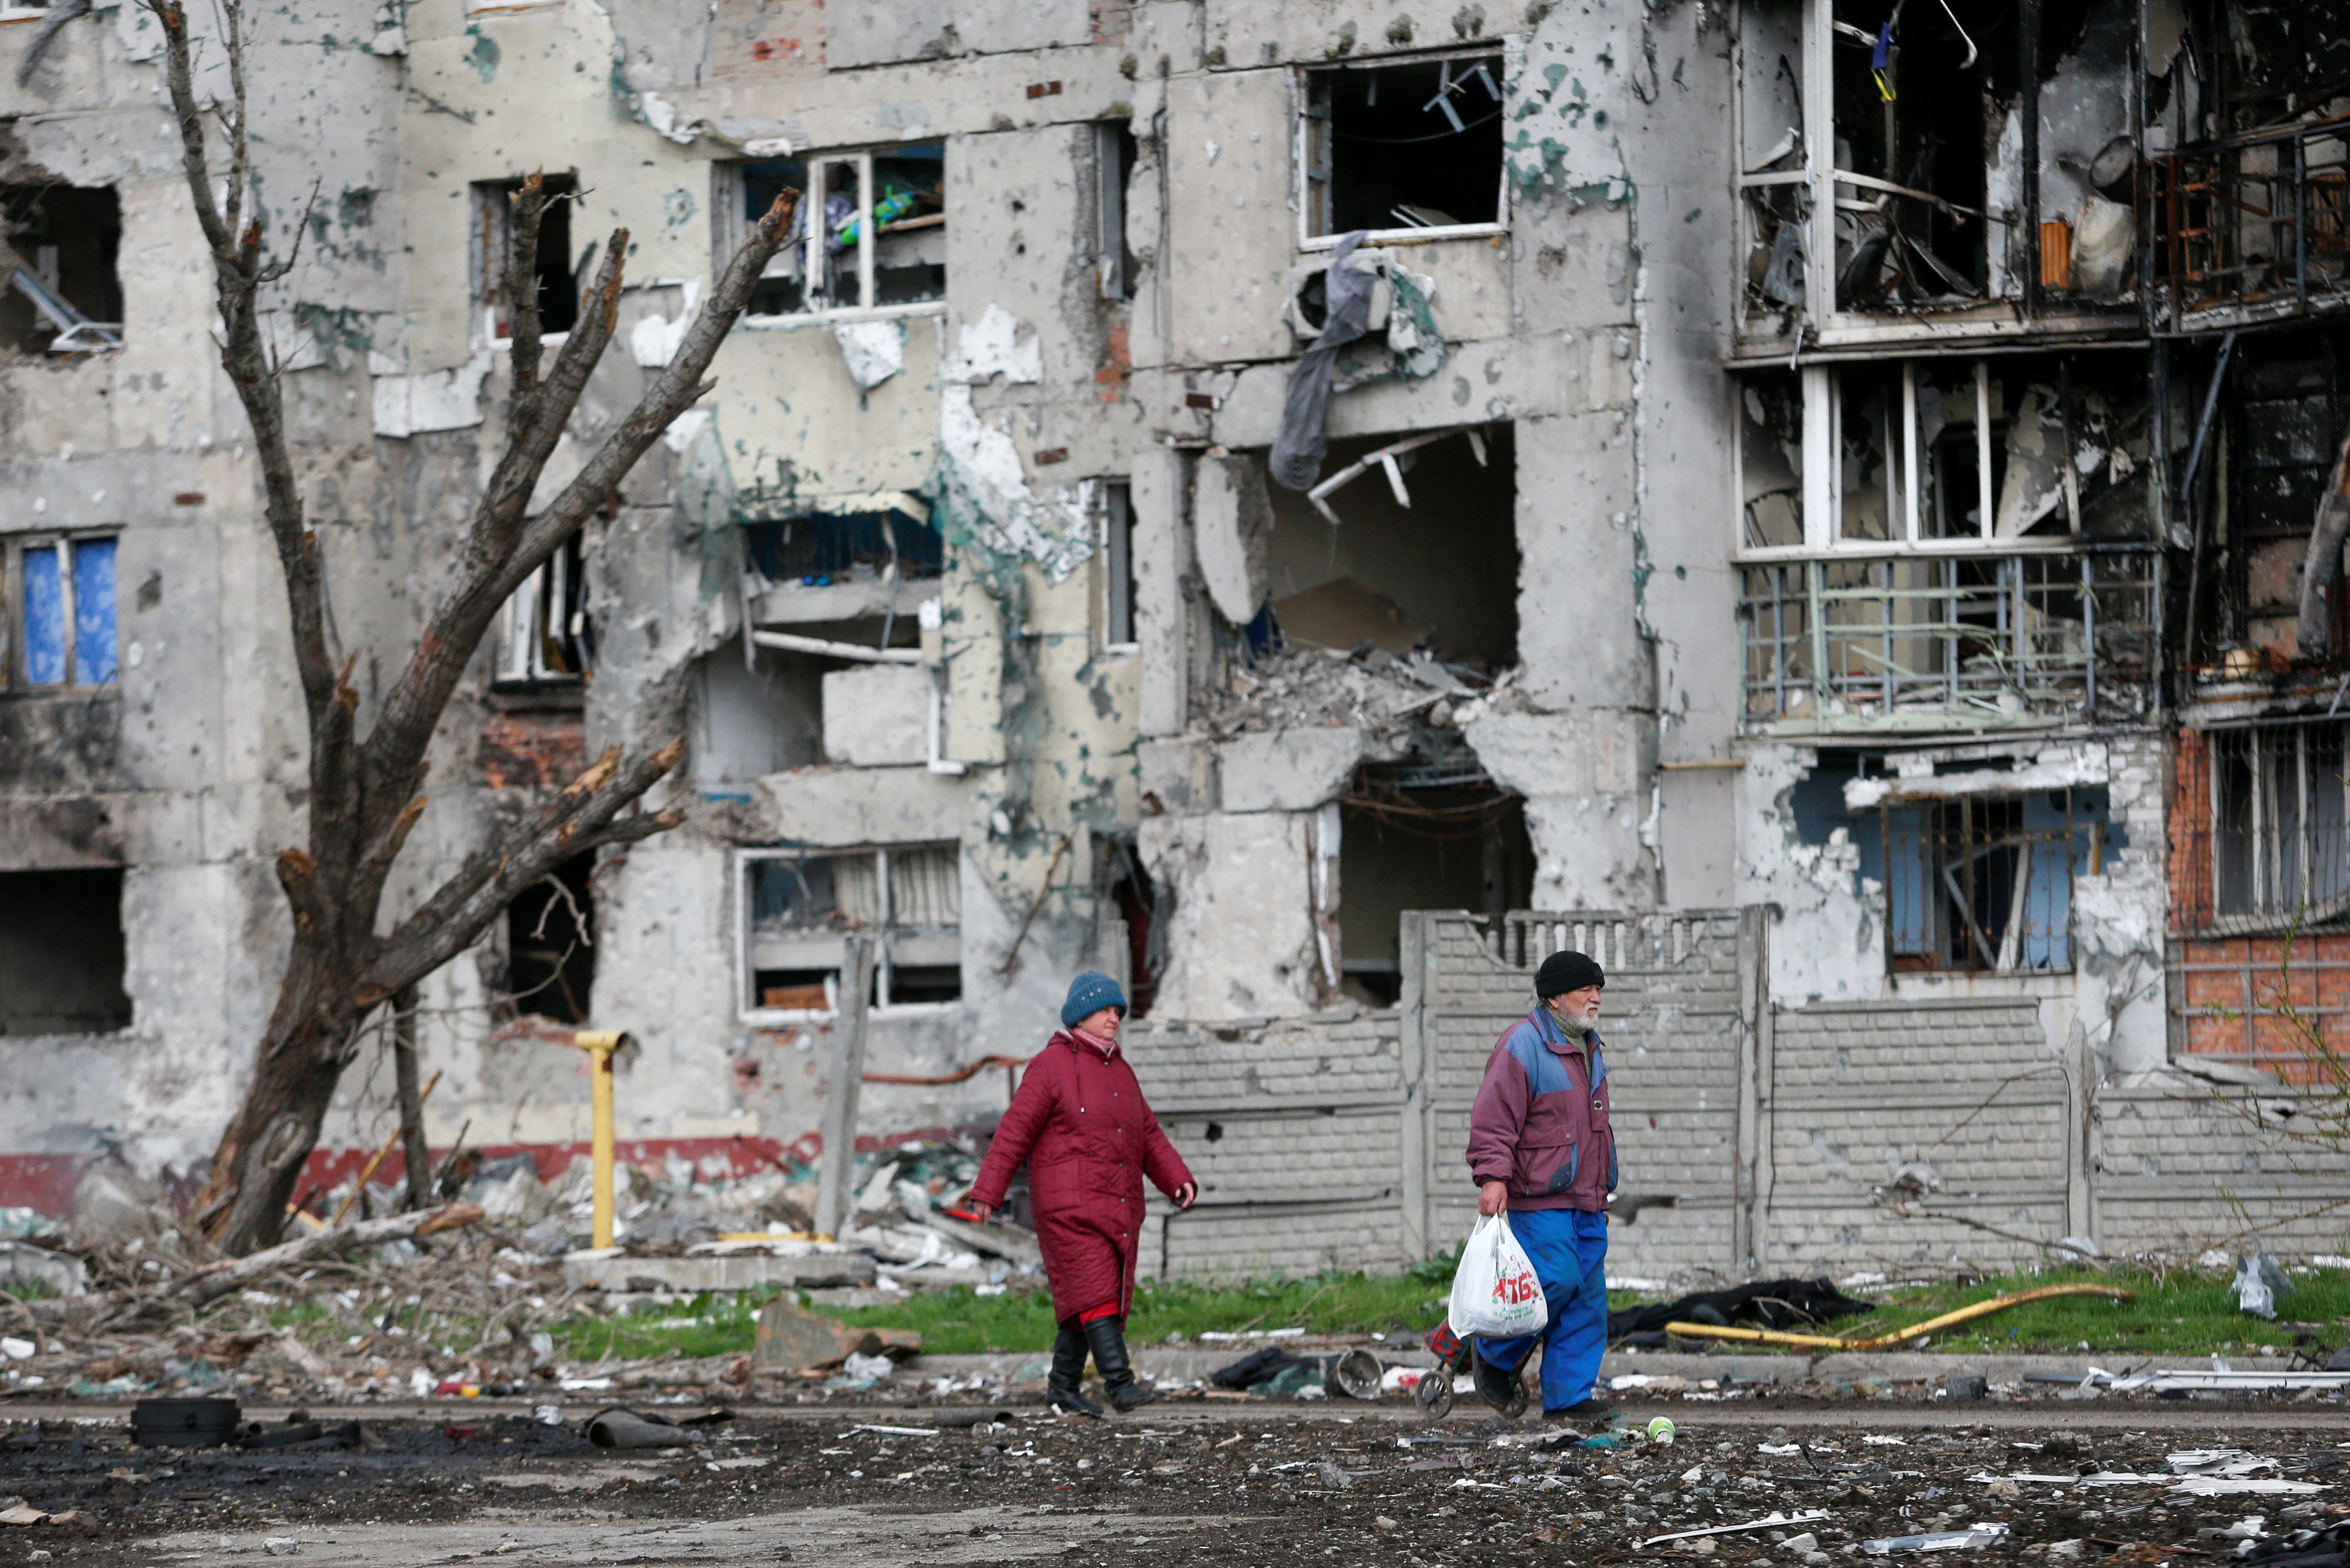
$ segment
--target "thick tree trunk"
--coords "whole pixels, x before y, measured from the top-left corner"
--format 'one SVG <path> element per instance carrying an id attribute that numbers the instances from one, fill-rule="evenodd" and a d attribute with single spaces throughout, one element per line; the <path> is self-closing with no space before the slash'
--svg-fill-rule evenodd
<path id="1" fill-rule="evenodd" d="M 283 1230 L 288 1204 L 309 1152 L 315 1147 L 362 1016 L 348 1001 L 358 986 L 350 967 L 298 932 L 284 987 L 256 1055 L 254 1078 L 223 1136 L 196 1206 L 195 1220 L 213 1244 L 234 1255 L 274 1244 Z"/>

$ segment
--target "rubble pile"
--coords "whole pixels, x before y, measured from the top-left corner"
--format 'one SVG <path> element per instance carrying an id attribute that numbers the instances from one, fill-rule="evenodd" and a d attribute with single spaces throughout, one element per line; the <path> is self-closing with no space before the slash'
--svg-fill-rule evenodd
<path id="1" fill-rule="evenodd" d="M 1512 670 L 1496 679 L 1475 666 L 1446 661 L 1422 649 L 1399 654 L 1367 646 L 1349 650 L 1291 647 L 1262 652 L 1244 668 L 1235 662 L 1222 687 L 1201 693 L 1205 728 L 1219 739 L 1247 732 L 1345 725 L 1358 729 L 1373 741 L 1374 760 L 1392 760 L 1377 754 L 1379 738 L 1398 738 L 1415 729 L 1447 729 L 1485 711 L 1513 691 L 1519 672 Z"/>
<path id="2" fill-rule="evenodd" d="M 390 1188 L 343 1186 L 311 1198 L 279 1247 L 244 1260 L 224 1259 L 181 1225 L 162 1196 L 114 1168 L 99 1168 L 84 1183 L 69 1223 L 26 1226 L 39 1241 L 0 1241 L 0 1402 L 14 1397 L 122 1398 L 173 1393 L 362 1402 L 441 1396 L 506 1397 L 660 1388 L 681 1399 L 740 1394 L 759 1379 L 768 1398 L 872 1386 L 920 1345 L 919 1336 L 863 1334 L 806 1361 L 742 1355 L 629 1356 L 624 1347 L 654 1333 L 748 1326 L 760 1300 L 795 1282 L 748 1273 L 739 1290 L 679 1289 L 629 1272 L 668 1262 L 820 1259 L 848 1286 L 809 1293 L 840 1304 L 862 1304 L 931 1286 L 969 1283 L 988 1293 L 1042 1286 L 1036 1242 L 1027 1230 L 961 1221 L 945 1211 L 977 1172 L 977 1149 L 956 1141 L 892 1147 L 859 1159 L 854 1220 L 837 1241 L 808 1233 L 816 1182 L 801 1168 L 728 1178 L 720 1160 L 619 1166 L 615 1183 L 621 1245 L 602 1252 L 588 1248 L 594 1171 L 583 1156 L 552 1181 L 541 1181 L 526 1157 L 482 1162 L 457 1201 L 428 1213 L 372 1218 L 399 1201 Z M 959 1393 L 984 1385 L 948 1377 Z M 350 1200 L 341 1226 L 327 1224 Z"/>

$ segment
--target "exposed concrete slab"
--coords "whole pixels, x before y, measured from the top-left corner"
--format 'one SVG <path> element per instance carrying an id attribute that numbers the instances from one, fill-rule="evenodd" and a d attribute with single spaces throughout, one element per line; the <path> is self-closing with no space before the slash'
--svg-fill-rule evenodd
<path id="1" fill-rule="evenodd" d="M 1362 757 L 1363 735 L 1352 727 L 1286 730 L 1234 736 L 1217 748 L 1222 808 L 1229 812 L 1310 811 L 1336 797 Z"/>
<path id="2" fill-rule="evenodd" d="M 822 676 L 824 751 L 830 763 L 867 767 L 900 766 L 924 763 L 935 691 L 931 671 L 920 665 L 874 664 L 830 671 Z"/>
<path id="3" fill-rule="evenodd" d="M 1170 962 L 1160 980 L 1157 1010 L 1168 1016 L 1207 1021 L 1299 1015 L 1312 1010 L 1315 947 L 1310 908 L 1311 889 L 1307 817 L 1297 814 L 1266 811 L 1242 815 L 1145 818 L 1139 833 L 1140 850 L 1152 877 L 1176 893 L 1168 941 Z"/>
<path id="4" fill-rule="evenodd" d="M 1216 809 L 1218 803 L 1216 749 L 1203 737 L 1186 736 L 1170 739 L 1142 741 L 1137 747 L 1139 783 L 1149 810 L 1155 801 L 1157 809 L 1178 815 L 1194 815 Z"/>
<path id="5" fill-rule="evenodd" d="M 958 838 L 963 816 L 963 782 L 918 766 L 880 769 L 807 769 L 762 779 L 757 785 L 764 814 L 778 837 L 824 846 L 941 841 Z"/>

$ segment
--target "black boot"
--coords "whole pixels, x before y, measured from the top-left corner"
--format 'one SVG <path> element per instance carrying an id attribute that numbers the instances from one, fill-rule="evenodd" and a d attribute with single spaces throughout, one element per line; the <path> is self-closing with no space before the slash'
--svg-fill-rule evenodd
<path id="1" fill-rule="evenodd" d="M 1085 1325 L 1085 1336 L 1112 1406 L 1122 1414 L 1160 1397 L 1156 1389 L 1135 1380 L 1123 1336 L 1123 1320 L 1116 1317 L 1097 1318 Z"/>
<path id="2" fill-rule="evenodd" d="M 1087 1336 L 1074 1327 L 1059 1328 L 1047 1382 L 1047 1406 L 1053 1409 L 1090 1417 L 1099 1417 L 1104 1413 L 1101 1407 L 1086 1397 L 1082 1390 L 1081 1381 L 1088 1349 Z"/>

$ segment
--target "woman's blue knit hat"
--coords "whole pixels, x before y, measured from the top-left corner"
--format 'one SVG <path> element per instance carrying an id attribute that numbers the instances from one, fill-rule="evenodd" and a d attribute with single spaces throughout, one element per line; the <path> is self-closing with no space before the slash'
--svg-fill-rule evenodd
<path id="1" fill-rule="evenodd" d="M 1115 1007 L 1122 1019 L 1128 1012 L 1128 1003 L 1117 981 L 1100 971 L 1087 971 L 1073 981 L 1060 1015 L 1064 1027 L 1072 1028 L 1104 1007 Z"/>

